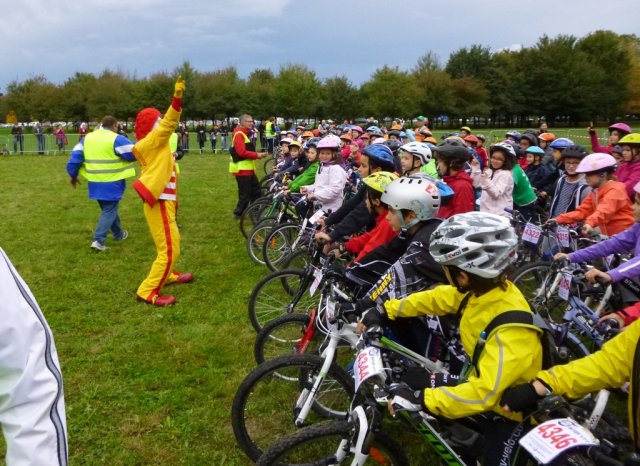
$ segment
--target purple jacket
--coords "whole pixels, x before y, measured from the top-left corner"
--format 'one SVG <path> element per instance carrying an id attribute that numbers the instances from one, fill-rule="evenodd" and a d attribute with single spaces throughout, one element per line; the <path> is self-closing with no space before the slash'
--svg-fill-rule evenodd
<path id="1" fill-rule="evenodd" d="M 626 187 L 629 197 L 633 200 L 635 196 L 634 186 L 640 181 L 640 162 L 624 162 L 620 163 L 615 173 L 618 180 L 619 181 L 624 183 Z"/>
<path id="2" fill-rule="evenodd" d="M 569 254 L 569 260 L 575 263 L 587 261 L 607 256 L 616 253 L 627 253 L 633 251 L 634 257 L 628 261 L 613 269 L 607 272 L 611 277 L 614 282 L 627 278 L 632 278 L 640 276 L 640 222 L 636 222 L 629 228 L 615 235 L 609 239 Z"/>

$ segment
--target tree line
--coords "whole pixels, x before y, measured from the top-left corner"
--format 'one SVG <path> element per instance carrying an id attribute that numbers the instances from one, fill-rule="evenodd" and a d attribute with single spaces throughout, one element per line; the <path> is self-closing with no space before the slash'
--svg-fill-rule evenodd
<path id="1" fill-rule="evenodd" d="M 370 79 L 357 87 L 345 76 L 336 76 L 322 80 L 304 64 L 290 63 L 282 65 L 277 73 L 269 69 L 256 69 L 244 80 L 233 67 L 209 71 L 198 71 L 187 61 L 172 72 L 159 72 L 142 79 L 120 71 L 106 70 L 99 75 L 78 72 L 60 85 L 51 83 L 44 75 L 9 83 L 6 94 L 0 98 L 0 120 L 6 121 L 9 114 L 21 121 L 95 121 L 107 114 L 132 121 L 140 108 L 151 106 L 165 108 L 176 75 L 181 74 L 188 82 L 183 115 L 189 119 L 222 119 L 248 112 L 259 120 L 274 115 L 286 118 L 317 118 L 350 119 L 371 116 L 378 118 L 410 118 L 422 113 L 437 122 L 440 115 L 480 125 L 526 125 L 531 118 L 544 117 L 552 123 L 576 123 L 591 120 L 608 121 L 640 116 L 640 39 L 634 35 L 620 35 L 610 31 L 597 31 L 579 39 L 571 35 L 542 36 L 535 45 L 516 51 L 491 51 L 488 47 L 476 44 L 452 52 L 444 66 L 433 52 L 424 53 L 410 71 L 385 65 L 375 70 Z"/>

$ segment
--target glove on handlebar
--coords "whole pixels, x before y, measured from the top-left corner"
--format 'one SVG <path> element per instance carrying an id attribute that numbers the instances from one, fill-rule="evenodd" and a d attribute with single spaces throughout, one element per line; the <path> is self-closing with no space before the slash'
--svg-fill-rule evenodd
<path id="1" fill-rule="evenodd" d="M 424 390 L 414 390 L 405 383 L 395 383 L 390 386 L 389 391 L 390 396 L 392 396 L 392 403 L 397 408 L 413 412 L 423 411 L 427 411 L 427 410 L 424 404 Z"/>
<path id="2" fill-rule="evenodd" d="M 525 383 L 507 389 L 504 392 L 500 402 L 500 406 L 508 406 L 511 411 L 522 411 L 528 408 L 534 407 L 537 401 L 544 397 L 539 395 L 538 395 L 532 383 Z"/>

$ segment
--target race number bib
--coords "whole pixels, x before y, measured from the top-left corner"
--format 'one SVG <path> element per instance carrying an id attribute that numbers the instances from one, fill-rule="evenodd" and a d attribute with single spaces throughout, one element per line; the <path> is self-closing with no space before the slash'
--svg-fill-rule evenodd
<path id="1" fill-rule="evenodd" d="M 566 418 L 564 419 L 554 419 L 541 424 L 529 432 L 520 440 L 520 444 L 541 464 L 547 464 L 566 450 L 579 446 L 599 445 L 599 441 L 585 428 L 572 419 Z"/>
<path id="2" fill-rule="evenodd" d="M 321 270 L 321 269 L 316 268 L 313 273 L 314 277 L 314 279 L 310 287 L 310 296 L 313 296 L 315 293 L 322 280 L 323 274 Z"/>
<path id="3" fill-rule="evenodd" d="M 556 230 L 556 237 L 561 247 L 565 248 L 569 248 L 571 244 L 570 241 L 570 236 L 569 231 L 567 228 L 558 226 Z"/>
<path id="4" fill-rule="evenodd" d="M 318 220 L 319 219 L 325 215 L 323 210 L 321 209 L 320 209 L 314 213 L 309 219 L 309 222 L 312 224 L 316 224 L 316 223 Z"/>
<path id="5" fill-rule="evenodd" d="M 559 284 L 558 296 L 562 299 L 568 301 L 570 296 L 570 288 L 572 279 L 572 275 L 568 273 L 562 273 L 562 277 Z"/>
<path id="6" fill-rule="evenodd" d="M 537 245 L 539 240 L 542 233 L 542 228 L 531 223 L 527 223 L 523 231 L 522 238 L 523 241 L 536 245 Z"/>
<path id="7" fill-rule="evenodd" d="M 362 382 L 372 377 L 384 373 L 384 368 L 381 355 L 379 349 L 374 347 L 368 347 L 359 352 L 354 363 L 354 372 L 355 390 L 357 391 Z"/>

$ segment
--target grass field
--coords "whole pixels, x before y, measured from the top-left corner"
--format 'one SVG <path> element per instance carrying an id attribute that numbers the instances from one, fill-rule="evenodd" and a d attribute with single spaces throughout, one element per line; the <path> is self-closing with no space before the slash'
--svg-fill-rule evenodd
<path id="1" fill-rule="evenodd" d="M 121 244 L 107 240 L 108 251 L 100 255 L 89 248 L 99 211 L 96 201 L 88 201 L 85 183 L 74 190 L 68 183 L 65 156 L 5 156 L 0 158 L 3 183 L 0 199 L 5 214 L 0 226 L 0 243 L 32 290 L 53 330 L 63 370 L 71 464 L 233 464 L 247 464 L 241 452 L 236 448 L 229 419 L 231 401 L 238 383 L 253 365 L 252 346 L 255 335 L 247 316 L 247 300 L 253 286 L 266 271 L 249 262 L 238 226 L 231 213 L 236 197 L 235 181 L 227 172 L 227 156 L 188 154 L 181 163 L 179 223 L 182 237 L 182 253 L 178 270 L 194 272 L 195 282 L 166 289 L 177 296 L 178 305 L 161 310 L 135 301 L 135 292 L 156 254 L 144 220 L 141 202 L 133 190 L 128 189 L 121 205 L 121 220 L 131 236 Z"/>

